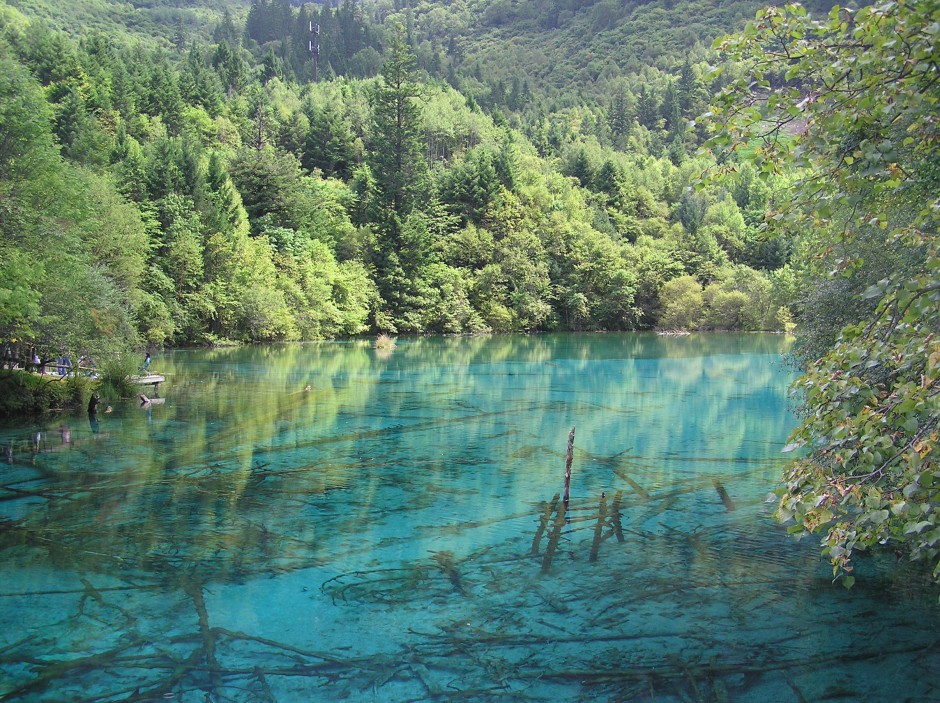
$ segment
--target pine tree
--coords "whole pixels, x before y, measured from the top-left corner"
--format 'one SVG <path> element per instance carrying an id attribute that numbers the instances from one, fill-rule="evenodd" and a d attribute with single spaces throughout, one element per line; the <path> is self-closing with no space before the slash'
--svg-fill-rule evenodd
<path id="1" fill-rule="evenodd" d="M 227 93 L 230 98 L 241 86 L 247 71 L 245 63 L 240 54 L 240 50 L 237 45 L 231 45 L 223 41 L 217 47 L 212 62 Z"/>
<path id="2" fill-rule="evenodd" d="M 345 180 L 351 178 L 356 159 L 356 154 L 351 126 L 330 104 L 325 107 L 309 109 L 308 116 L 310 127 L 301 156 L 302 165 L 308 170 L 319 169 L 327 176 L 337 176 Z"/>
<path id="3" fill-rule="evenodd" d="M 400 31 L 391 48 L 391 56 L 382 68 L 382 81 L 372 96 L 374 120 L 372 140 L 372 168 L 376 183 L 377 201 L 386 212 L 393 212 L 404 218 L 414 207 L 425 167 L 423 157 L 420 110 L 416 100 L 420 95 L 420 87 L 415 81 L 416 58 Z"/>
<path id="4" fill-rule="evenodd" d="M 170 133 L 177 134 L 181 128 L 184 105 L 175 73 L 166 62 L 161 62 L 154 71 L 151 78 L 150 87 L 149 103 L 148 107 L 150 114 L 160 116 Z"/>
<path id="5" fill-rule="evenodd" d="M 377 279 L 380 295 L 390 306 L 391 324 L 410 331 L 421 331 L 415 317 L 422 304 L 421 296 L 416 294 L 416 287 L 422 277 L 424 249 L 414 250 L 417 240 L 412 235 L 417 230 L 404 224 L 418 222 L 408 216 L 416 212 L 418 197 L 426 170 L 424 159 L 419 107 L 416 101 L 420 94 L 420 88 L 414 77 L 417 60 L 412 50 L 405 42 L 403 29 L 399 28 L 382 71 L 382 80 L 373 94 L 372 174 L 374 178 L 373 221 L 378 232 L 372 256 L 378 274 Z"/>
<path id="6" fill-rule="evenodd" d="M 618 193 L 623 175 L 621 171 L 612 160 L 607 159 L 599 170 L 594 180 L 594 187 L 599 191 L 607 194 L 613 196 Z"/>
<path id="7" fill-rule="evenodd" d="M 689 116 L 693 109 L 693 105 L 696 98 L 696 80 L 689 61 L 687 57 L 681 68 L 680 74 L 677 87 L 680 107 L 684 116 Z"/>
<path id="8" fill-rule="evenodd" d="M 621 84 L 613 95 L 607 115 L 607 124 L 615 141 L 628 135 L 632 119 L 630 103 L 626 88 Z"/>
<path id="9" fill-rule="evenodd" d="M 225 42 L 231 46 L 240 46 L 240 35 L 234 24 L 229 8 L 224 8 L 223 18 L 213 34 L 213 38 L 216 43 L 221 43 Z"/>
<path id="10" fill-rule="evenodd" d="M 650 129 L 656 128 L 658 119 L 658 103 L 656 93 L 644 84 L 640 86 L 640 91 L 637 97 L 637 118 L 640 124 Z"/>
<path id="11" fill-rule="evenodd" d="M 585 151 L 582 147 L 576 154 L 569 167 L 569 175 L 578 179 L 583 188 L 593 188 L 594 174 L 593 169 Z"/>
<path id="12" fill-rule="evenodd" d="M 117 62 L 112 73 L 111 83 L 112 103 L 113 108 L 126 120 L 137 114 L 137 97 L 133 89 L 132 81 L 125 68 L 123 62 Z"/>
<path id="13" fill-rule="evenodd" d="M 682 113 L 679 94 L 676 88 L 674 81 L 669 80 L 666 87 L 660 107 L 660 113 L 664 123 L 665 129 L 673 136 L 681 134 L 684 129 L 685 124 L 682 118 Z"/>
<path id="14" fill-rule="evenodd" d="M 249 38 L 261 44 L 265 43 L 275 38 L 271 26 L 271 11 L 268 4 L 265 0 L 254 0 L 248 14 L 246 21 L 246 33 Z"/>
<path id="15" fill-rule="evenodd" d="M 217 151 L 210 153 L 205 180 L 206 189 L 205 220 L 215 231 L 229 231 L 237 221 L 239 214 L 239 202 L 228 174 Z"/>

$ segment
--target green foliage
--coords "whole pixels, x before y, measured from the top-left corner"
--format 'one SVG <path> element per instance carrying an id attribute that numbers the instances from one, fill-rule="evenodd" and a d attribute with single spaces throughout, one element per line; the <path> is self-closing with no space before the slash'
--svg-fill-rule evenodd
<path id="1" fill-rule="evenodd" d="M 887 280 L 868 294 L 882 299 L 871 323 L 847 326 L 834 348 L 799 381 L 810 413 L 793 437 L 793 446 L 806 448 L 806 457 L 796 461 L 789 472 L 777 515 L 784 520 L 795 520 L 794 533 L 821 533 L 824 551 L 834 564 L 834 575 L 843 574 L 851 582 L 853 554 L 884 546 L 926 562 L 940 581 L 940 516 L 938 512 L 940 476 L 936 455 L 940 436 L 940 346 L 936 339 L 940 301 L 940 253 L 934 247 L 926 262 L 925 273 L 896 286 Z"/>
<path id="2" fill-rule="evenodd" d="M 318 169 L 325 175 L 349 179 L 358 160 L 359 156 L 350 122 L 332 106 L 312 107 L 308 113 L 309 129 L 303 145 L 302 162 L 304 167 L 309 170 Z"/>
<path id="3" fill-rule="evenodd" d="M 698 328 L 703 317 L 705 307 L 702 286 L 693 276 L 685 275 L 671 280 L 665 283 L 660 294 L 662 309 L 659 319 L 660 325 L 664 328 L 670 330 L 690 330 Z"/>
<path id="4" fill-rule="evenodd" d="M 771 281 L 760 272 L 753 270 L 743 265 L 736 265 L 725 271 L 723 280 L 709 284 L 704 291 L 704 297 L 707 308 L 706 325 L 713 328 L 728 330 L 732 329 L 749 330 L 770 330 L 780 329 L 781 322 L 777 319 L 778 307 L 773 304 Z"/>
<path id="5" fill-rule="evenodd" d="M 420 333 L 573 329 L 630 329 L 657 325 L 662 285 L 685 272 L 725 286 L 727 262 L 755 261 L 751 233 L 770 196 L 749 179 L 731 195 L 688 189 L 708 160 L 690 155 L 699 135 L 682 131 L 709 88 L 703 52 L 628 76 L 595 66 L 599 100 L 570 98 L 540 107 L 543 87 L 525 77 L 477 77 L 455 42 L 446 52 L 427 43 L 436 32 L 468 38 L 484 28 L 465 5 L 419 7 L 412 13 L 367 16 L 358 5 L 295 8 L 282 0 L 253 2 L 247 20 L 221 2 L 180 10 L 169 28 L 160 27 L 156 7 L 143 13 L 137 39 L 113 28 L 125 15 L 87 0 L 69 6 L 92 29 L 75 39 L 51 26 L 52 7 L 41 0 L 20 12 L 5 12 L 0 20 L 0 229 L 0 334 L 26 341 L 50 359 L 64 352 L 105 358 L 143 343 L 151 345 L 332 337 L 384 330 Z M 310 21 L 321 24 L 317 81 L 307 47 Z M 214 17 L 211 36 L 197 27 L 196 18 Z M 556 19 L 560 26 L 581 26 L 581 15 Z"/>
<path id="6" fill-rule="evenodd" d="M 416 101 L 421 92 L 415 76 L 416 58 L 399 31 L 391 48 L 391 53 L 382 70 L 382 80 L 375 88 L 372 97 L 374 127 L 371 137 L 371 167 L 375 179 L 376 203 L 380 208 L 393 212 L 400 217 L 406 217 L 415 206 L 425 166 L 420 139 L 420 109 Z"/>
<path id="7" fill-rule="evenodd" d="M 112 185 L 62 161 L 52 146 L 49 111 L 41 106 L 39 88 L 18 65 L 4 61 L 4 71 L 0 71 L 0 127 L 6 136 L 0 149 L 0 229 L 4 240 L 0 261 L 7 274 L 1 293 L 11 306 L 2 314 L 2 335 L 7 339 L 28 339 L 44 359 L 69 354 L 75 358 L 82 353 L 100 353 L 136 340 L 128 298 L 140 269 L 134 251 L 121 250 L 126 243 L 145 244 L 133 213 L 114 203 Z"/>
<path id="8" fill-rule="evenodd" d="M 57 376 L 40 376 L 16 371 L 0 370 L 0 417 L 16 417 L 54 410 L 72 410 L 82 407 L 91 394 L 91 383 L 89 379 L 81 377 L 70 377 L 63 379 Z"/>
<path id="9" fill-rule="evenodd" d="M 16 335 L 31 336 L 35 331 L 33 323 L 40 313 L 39 294 L 36 288 L 36 281 L 42 277 L 42 270 L 23 253 L 12 247 L 0 246 L 0 312 L 0 327 L 5 338 L 16 338 Z"/>
<path id="10" fill-rule="evenodd" d="M 720 128 L 711 146 L 730 152 L 748 149 L 761 174 L 787 173 L 793 181 L 769 221 L 776 230 L 796 235 L 799 272 L 805 291 L 809 341 L 802 352 L 807 374 L 796 384 L 805 397 L 805 418 L 791 442 L 805 451 L 788 473 L 778 512 L 796 534 L 819 533 L 836 575 L 849 587 L 856 553 L 883 548 L 924 561 L 940 581 L 940 531 L 937 527 L 938 378 L 940 315 L 940 261 L 936 245 L 940 182 L 936 113 L 940 95 L 936 75 L 937 6 L 931 0 L 880 3 L 854 12 L 835 8 L 825 20 L 815 21 L 798 5 L 764 10 L 742 35 L 725 40 L 721 46 L 749 68 L 744 80 L 732 82 L 713 107 Z"/>
<path id="11" fill-rule="evenodd" d="M 121 351 L 102 358 L 98 361 L 97 366 L 101 386 L 100 391 L 103 398 L 124 398 L 133 397 L 136 393 L 136 387 L 131 377 L 139 374 L 140 355 L 130 351 Z"/>

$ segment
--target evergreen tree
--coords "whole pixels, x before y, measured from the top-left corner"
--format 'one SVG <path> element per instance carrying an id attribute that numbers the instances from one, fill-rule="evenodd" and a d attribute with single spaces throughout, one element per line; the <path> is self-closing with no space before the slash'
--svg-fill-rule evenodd
<path id="1" fill-rule="evenodd" d="M 501 187 L 499 176 L 492 157 L 488 151 L 481 147 L 469 153 L 462 162 L 450 170 L 442 187 L 444 201 L 454 213 L 462 217 L 463 223 L 470 222 L 479 224 Z"/>
<path id="2" fill-rule="evenodd" d="M 123 121 L 119 126 L 111 156 L 112 163 L 118 189 L 127 198 L 137 203 L 144 203 L 148 196 L 148 183 L 147 164 L 141 146 L 133 137 L 128 134 Z"/>
<path id="3" fill-rule="evenodd" d="M 621 84 L 618 89 L 614 93 L 607 114 L 607 123 L 611 133 L 615 139 L 624 137 L 628 134 L 632 116 L 631 116 L 628 98 L 626 88 Z"/>
<path id="4" fill-rule="evenodd" d="M 207 196 L 206 209 L 206 223 L 216 231 L 225 231 L 231 229 L 238 219 L 240 202 L 234 189 L 219 152 L 213 151 L 210 155 L 207 167 L 205 180 Z"/>
<path id="5" fill-rule="evenodd" d="M 659 115 L 659 106 L 655 91 L 643 84 L 637 97 L 637 119 L 640 124 L 650 129 L 656 129 Z"/>
<path id="6" fill-rule="evenodd" d="M 273 48 L 268 47 L 262 59 L 262 69 L 261 76 L 262 82 L 266 83 L 275 78 L 283 79 L 284 75 L 284 68 L 283 63 L 279 57 L 275 55 Z"/>
<path id="7" fill-rule="evenodd" d="M 357 159 L 351 125 L 331 106 L 320 108 L 309 108 L 308 115 L 310 126 L 301 157 L 302 164 L 307 170 L 320 169 L 326 177 L 334 175 L 345 180 L 350 179 Z"/>
<path id="8" fill-rule="evenodd" d="M 137 98 L 131 78 L 126 69 L 123 61 L 118 61 L 111 72 L 111 88 L 112 106 L 122 118 L 126 120 L 137 114 Z"/>
<path id="9" fill-rule="evenodd" d="M 671 135 L 681 134 L 684 130 L 685 124 L 683 120 L 679 94 L 673 80 L 668 80 L 659 109 L 666 131 Z"/>
<path id="10" fill-rule="evenodd" d="M 247 16 L 245 30 L 246 36 L 259 44 L 265 43 L 274 39 L 274 35 L 272 26 L 270 9 L 266 0 L 253 0 Z"/>
<path id="11" fill-rule="evenodd" d="M 620 189 L 620 183 L 623 177 L 622 171 L 609 159 L 603 163 L 594 180 L 594 185 L 595 189 L 610 196 L 614 196 Z"/>
<path id="12" fill-rule="evenodd" d="M 568 174 L 578 179 L 583 188 L 593 188 L 594 176 L 594 172 L 586 153 L 582 147 L 576 153 L 569 167 Z"/>
<path id="13" fill-rule="evenodd" d="M 373 123 L 371 167 L 375 181 L 377 203 L 384 212 L 393 212 L 400 217 L 407 216 L 415 206 L 425 169 L 423 154 L 420 111 L 417 101 L 421 94 L 420 87 L 415 81 L 416 57 L 399 31 L 390 49 L 390 56 L 382 68 L 382 80 L 372 95 Z M 382 213 L 376 213 L 382 219 Z"/>
<path id="14" fill-rule="evenodd" d="M 171 134 L 178 134 L 182 126 L 182 119 L 184 104 L 179 88 L 177 76 L 166 61 L 161 61 L 152 74 L 149 89 L 148 111 L 153 115 L 161 117 Z"/>
<path id="15" fill-rule="evenodd" d="M 54 126 L 56 137 L 66 153 L 78 137 L 79 132 L 83 129 L 83 123 L 88 120 L 86 115 L 79 91 L 74 86 L 64 97 L 58 108 Z"/>
<path id="16" fill-rule="evenodd" d="M 696 79 L 687 56 L 681 68 L 677 86 L 677 90 L 679 105 L 682 115 L 689 117 L 693 113 L 694 105 L 697 101 Z"/>
<path id="17" fill-rule="evenodd" d="M 213 34 L 213 39 L 216 44 L 226 43 L 230 46 L 236 47 L 240 46 L 241 38 L 240 34 L 236 28 L 233 21 L 230 10 L 227 6 L 223 12 L 223 17 Z"/>
<path id="18" fill-rule="evenodd" d="M 365 46 L 365 33 L 361 9 L 355 0 L 344 0 L 342 6 L 337 9 L 336 16 L 344 54 L 347 60 Z M 409 46 L 403 37 L 399 37 L 405 44 Z"/>
<path id="19" fill-rule="evenodd" d="M 405 43 L 403 31 L 399 30 L 390 49 L 390 56 L 382 69 L 382 80 L 372 95 L 373 115 L 372 156 L 371 162 L 375 190 L 372 219 L 377 230 L 373 258 L 378 271 L 378 283 L 381 296 L 390 306 L 390 324 L 411 331 L 421 331 L 415 318 L 423 300 L 415 288 L 419 283 L 423 246 L 413 252 L 416 243 L 425 239 L 415 234 L 428 230 L 423 221 L 409 217 L 415 210 L 426 171 L 423 149 L 419 106 L 416 101 L 421 92 L 414 76 L 417 60 L 411 48 Z"/>
<path id="20" fill-rule="evenodd" d="M 222 89 L 218 77 L 209 69 L 201 47 L 194 43 L 189 52 L 186 63 L 181 72 L 180 83 L 181 94 L 187 103 L 193 105 L 201 105 L 211 116 L 216 116 L 222 112 Z"/>
<path id="21" fill-rule="evenodd" d="M 242 87 L 247 69 L 241 56 L 239 47 L 222 40 L 217 47 L 212 59 L 212 63 L 229 97 Z"/>
<path id="22" fill-rule="evenodd" d="M 514 190 L 519 173 L 518 154 L 518 147 L 512 131 L 506 130 L 503 136 L 498 150 L 493 158 L 493 165 L 503 187 L 510 191 Z"/>

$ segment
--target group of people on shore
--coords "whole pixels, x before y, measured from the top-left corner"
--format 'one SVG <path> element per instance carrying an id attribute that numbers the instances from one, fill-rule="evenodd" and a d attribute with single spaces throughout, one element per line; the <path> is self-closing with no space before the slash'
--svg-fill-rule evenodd
<path id="1" fill-rule="evenodd" d="M 29 350 L 28 354 L 23 355 L 23 350 L 17 345 L 8 342 L 3 346 L 2 355 L 0 359 L 0 369 L 9 370 L 23 370 L 44 375 L 48 372 L 54 375 L 63 376 L 68 376 L 92 369 L 94 365 L 86 355 L 81 355 L 73 368 L 70 354 L 64 353 L 54 359 L 50 358 L 43 358 L 35 348 Z"/>
<path id="2" fill-rule="evenodd" d="M 43 359 L 35 348 L 31 349 L 26 357 L 21 356 L 22 352 L 20 347 L 7 342 L 4 346 L 0 358 L 0 369 L 7 370 L 15 370 L 19 369 L 43 375 L 47 374 L 47 368 L 51 368 L 51 373 L 63 377 L 84 372 L 94 372 L 95 365 L 87 355 L 80 355 L 77 364 L 73 367 L 70 355 L 64 354 L 56 358 L 54 365 L 51 359 Z M 142 365 L 137 368 L 142 375 L 149 375 L 151 371 L 151 353 L 146 352 Z"/>

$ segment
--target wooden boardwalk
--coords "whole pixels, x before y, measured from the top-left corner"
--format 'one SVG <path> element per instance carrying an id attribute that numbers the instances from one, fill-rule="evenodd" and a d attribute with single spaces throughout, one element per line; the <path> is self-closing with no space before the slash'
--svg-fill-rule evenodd
<path id="1" fill-rule="evenodd" d="M 156 391 L 160 383 L 165 382 L 165 376 L 157 374 L 151 374 L 149 373 L 145 375 L 135 375 L 130 377 L 130 380 L 137 385 L 152 385 Z"/>

